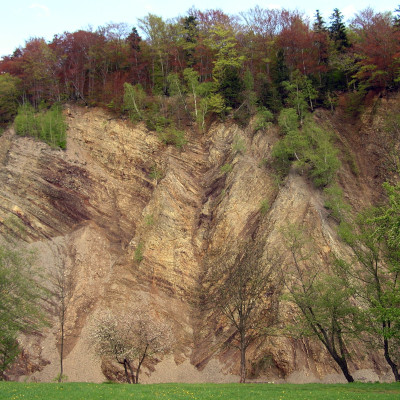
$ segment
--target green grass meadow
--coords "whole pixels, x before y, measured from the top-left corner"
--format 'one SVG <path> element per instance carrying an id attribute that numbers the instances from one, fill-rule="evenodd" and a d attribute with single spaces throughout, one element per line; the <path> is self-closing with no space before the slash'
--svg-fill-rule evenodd
<path id="1" fill-rule="evenodd" d="M 281 384 L 165 384 L 139 385 L 115 384 L 65 383 L 34 383 L 0 382 L 0 399 L 16 400 L 21 399 L 60 399 L 77 400 L 106 399 L 135 399 L 146 400 L 161 399 L 165 400 L 188 399 L 209 400 L 222 399 L 227 400 L 232 399 L 249 400 L 257 399 L 280 400 L 305 400 L 314 399 L 341 400 L 358 399 L 362 400 L 377 399 L 400 399 L 400 383 L 384 384 L 369 384 L 365 383 L 343 384 L 305 384 L 301 385 Z"/>

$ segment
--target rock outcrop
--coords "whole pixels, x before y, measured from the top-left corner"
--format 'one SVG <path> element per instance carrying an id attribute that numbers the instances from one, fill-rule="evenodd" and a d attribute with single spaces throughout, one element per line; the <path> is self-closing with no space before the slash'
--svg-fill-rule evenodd
<path id="1" fill-rule="evenodd" d="M 284 182 L 277 182 L 272 170 L 264 164 L 278 135 L 274 128 L 253 134 L 251 127 L 243 129 L 230 122 L 213 125 L 206 135 L 187 129 L 187 144 L 181 149 L 162 144 L 155 133 L 147 131 L 143 125 L 134 126 L 99 109 L 71 107 L 67 117 L 68 127 L 67 150 L 56 150 L 32 139 L 16 137 L 10 129 L 0 139 L 0 228 L 3 234 L 18 235 L 37 251 L 38 261 L 50 278 L 61 269 L 69 276 L 71 284 L 66 317 L 65 373 L 71 381 L 102 381 L 111 367 L 94 356 L 88 343 L 93 316 L 108 307 L 116 313 L 135 307 L 150 309 L 158 318 L 168 320 L 172 327 L 175 340 L 173 354 L 148 367 L 144 381 L 235 381 L 240 366 L 237 351 L 220 347 L 215 322 L 197 308 L 195 299 L 200 277 L 216 256 L 234 252 L 250 238 L 264 247 L 280 245 L 280 230 L 289 221 L 304 225 L 312 234 L 322 252 L 328 253 L 341 248 L 335 229 L 335 221 L 329 218 L 321 193 L 303 176 L 293 170 Z M 315 341 L 272 337 L 249 349 L 248 354 L 253 375 L 262 380 L 274 381 L 285 379 L 289 381 L 341 380 L 339 372 L 323 348 Z M 370 175 L 372 166 L 362 167 L 370 149 L 351 151 L 359 140 L 349 126 L 332 121 L 332 125 L 338 136 L 338 143 L 361 167 L 357 177 L 351 170 L 348 158 L 344 157 L 339 179 L 348 201 L 358 207 L 369 204 L 380 192 L 381 177 Z M 53 326 L 36 335 L 23 338 L 24 354 L 13 373 L 39 380 L 51 380 L 57 375 L 59 359 L 59 327 L 57 315 L 52 315 Z M 355 348 L 351 368 L 355 370 L 370 369 L 382 376 L 387 371 L 379 355 L 361 356 Z M 283 320 L 292 320 L 294 310 L 288 306 L 281 306 Z M 23 237 L 9 222 L 11 216 L 24 225 Z M 326 116 L 322 112 L 314 117 L 323 120 Z M 261 212 L 261 204 L 270 206 Z"/>

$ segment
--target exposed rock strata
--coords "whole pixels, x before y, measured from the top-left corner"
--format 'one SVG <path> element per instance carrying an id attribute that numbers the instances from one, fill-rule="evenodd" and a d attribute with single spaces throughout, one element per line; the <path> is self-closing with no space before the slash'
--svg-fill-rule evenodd
<path id="1" fill-rule="evenodd" d="M 151 309 L 157 318 L 166 319 L 172 324 L 176 341 L 173 355 L 155 366 L 148 366 L 154 372 L 143 378 L 148 381 L 176 380 L 195 381 L 232 381 L 238 371 L 238 354 L 231 349 L 220 351 L 214 330 L 216 326 L 197 310 L 193 301 L 199 279 L 205 268 L 204 260 L 212 261 L 213 254 L 225 254 L 238 250 L 238 245 L 251 237 L 266 248 L 280 245 L 280 229 L 288 220 L 308 226 L 323 253 L 340 250 L 333 221 L 329 221 L 320 193 L 302 176 L 292 172 L 282 186 L 277 185 L 273 174 L 263 163 L 277 137 L 274 129 L 252 135 L 250 128 L 244 131 L 233 124 L 216 125 L 205 135 L 187 131 L 188 144 L 181 149 L 163 145 L 154 133 L 149 132 L 142 126 L 133 127 L 121 120 L 114 119 L 100 109 L 72 108 L 68 116 L 68 147 L 66 151 L 51 149 L 46 145 L 28 138 L 16 138 L 10 130 L 0 138 L 0 227 L 5 234 L 14 229 L 8 222 L 11 215 L 18 218 L 25 227 L 25 237 L 38 251 L 40 262 L 49 273 L 64 265 L 73 280 L 73 289 L 67 312 L 65 373 L 72 380 L 100 381 L 104 379 L 101 369 L 105 372 L 110 366 L 103 364 L 91 354 L 87 341 L 92 316 L 107 307 L 116 311 L 138 305 Z M 340 379 L 334 364 L 318 343 L 274 337 L 248 351 L 252 372 L 263 380 L 313 381 L 317 379 Z M 50 380 L 58 373 L 57 320 L 54 315 L 54 326 L 43 331 L 42 336 L 24 338 L 26 365 L 37 365 L 33 379 Z M 358 188 L 365 196 L 361 203 L 367 205 L 373 191 L 364 172 L 357 179 L 345 166 L 339 175 L 351 203 L 360 205 L 360 196 L 352 191 Z M 386 372 L 380 360 L 371 356 L 363 360 L 354 348 L 355 355 L 352 369 L 373 368 L 380 374 Z M 294 310 L 286 306 L 280 310 L 287 320 L 293 319 Z M 162 171 L 162 178 L 155 180 L 150 177 L 153 168 Z M 260 211 L 262 201 L 268 202 L 270 209 L 264 216 Z M 233 166 L 231 172 L 223 173 L 220 167 L 226 164 Z M 24 363 L 22 359 L 19 364 L 19 374 L 24 374 Z M 240 139 L 240 150 L 233 144 Z M 352 140 L 348 137 L 341 137 L 342 142 Z"/>

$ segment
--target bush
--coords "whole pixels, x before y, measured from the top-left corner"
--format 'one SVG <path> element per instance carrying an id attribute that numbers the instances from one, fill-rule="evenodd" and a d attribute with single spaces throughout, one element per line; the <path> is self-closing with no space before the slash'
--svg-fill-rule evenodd
<path id="1" fill-rule="evenodd" d="M 140 241 L 137 246 L 134 252 L 134 260 L 138 263 L 140 263 L 143 259 L 144 242 Z"/>
<path id="2" fill-rule="evenodd" d="M 159 132 L 159 137 L 162 142 L 167 145 L 172 144 L 176 146 L 178 148 L 182 148 L 187 142 L 184 131 L 178 130 L 173 127 L 169 127 Z"/>
<path id="3" fill-rule="evenodd" d="M 299 167 L 307 171 L 314 184 L 318 187 L 324 187 L 330 184 L 334 180 L 336 172 L 340 166 L 340 162 L 337 156 L 338 151 L 332 143 L 332 136 L 330 132 L 316 125 L 311 116 L 306 116 L 302 129 L 298 129 L 298 120 L 294 118 L 295 114 L 295 109 L 287 109 L 282 111 L 278 119 L 281 128 L 285 135 L 272 149 L 273 165 L 280 175 L 287 173 L 293 162 Z"/>
<path id="4" fill-rule="evenodd" d="M 232 164 L 228 163 L 220 167 L 220 169 L 221 173 L 225 174 L 231 172 L 233 168 Z"/>
<path id="5" fill-rule="evenodd" d="M 264 130 L 271 126 L 274 117 L 271 111 L 264 107 L 261 107 L 258 111 L 256 115 L 256 120 L 254 129 L 254 133 L 255 133 L 260 130 Z"/>
<path id="6" fill-rule="evenodd" d="M 40 139 L 44 141 L 54 147 L 66 148 L 66 129 L 67 127 L 63 116 L 61 111 L 61 107 L 57 105 L 53 105 L 49 111 L 39 114 L 39 119 Z"/>
<path id="7" fill-rule="evenodd" d="M 15 119 L 15 130 L 18 135 L 25 136 L 31 136 L 41 140 L 54 147 L 66 148 L 66 129 L 67 127 L 59 105 L 53 105 L 49 110 L 36 113 L 32 105 L 27 103 L 19 107 L 18 114 Z"/>
<path id="8" fill-rule="evenodd" d="M 144 216 L 144 222 L 146 226 L 150 226 L 154 225 L 154 218 L 153 214 L 148 214 Z"/>
<path id="9" fill-rule="evenodd" d="M 245 142 L 243 138 L 237 135 L 234 138 L 232 145 L 232 150 L 234 154 L 240 153 L 242 154 L 246 152 L 246 147 Z"/>
<path id="10" fill-rule="evenodd" d="M 158 184 L 159 180 L 163 177 L 163 172 L 159 167 L 158 169 L 157 165 L 153 165 L 151 168 L 149 175 L 150 179 L 152 179 L 156 181 Z"/>
<path id="11" fill-rule="evenodd" d="M 263 216 L 264 215 L 269 211 L 270 207 L 270 205 L 268 199 L 263 199 L 260 204 L 260 212 Z"/>
<path id="12" fill-rule="evenodd" d="M 147 130 L 154 131 L 160 132 L 170 126 L 172 122 L 170 118 L 168 118 L 162 113 L 161 106 L 158 102 L 154 102 L 149 105 L 146 111 L 144 117 Z"/>
<path id="13" fill-rule="evenodd" d="M 38 137 L 38 126 L 37 121 L 35 115 L 35 111 L 32 105 L 27 102 L 18 108 L 18 113 L 15 119 L 15 130 L 18 135 L 25 136 L 29 136 Z"/>
<path id="14" fill-rule="evenodd" d="M 340 223 L 345 217 L 347 213 L 350 209 L 350 206 L 344 201 L 343 196 L 343 192 L 341 188 L 336 184 L 331 186 L 324 189 L 324 196 L 325 200 L 324 205 L 330 212 L 330 216 Z"/>

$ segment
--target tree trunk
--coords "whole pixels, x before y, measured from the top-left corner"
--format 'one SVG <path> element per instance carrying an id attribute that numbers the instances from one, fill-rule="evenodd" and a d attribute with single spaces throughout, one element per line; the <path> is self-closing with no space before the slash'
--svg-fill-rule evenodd
<path id="1" fill-rule="evenodd" d="M 130 373 L 131 381 L 133 384 L 137 384 L 138 382 L 138 376 L 136 375 L 135 374 L 132 367 L 130 362 L 129 361 L 128 365 Z"/>
<path id="2" fill-rule="evenodd" d="M 64 316 L 64 312 L 62 316 L 61 327 L 61 334 L 60 353 L 60 373 L 58 379 L 58 383 L 62 382 L 63 374 L 63 362 L 64 344 L 64 320 L 65 322 Z"/>
<path id="3" fill-rule="evenodd" d="M 354 382 L 354 379 L 350 373 L 348 369 L 347 362 L 343 362 L 345 363 L 339 365 L 342 370 L 343 373 L 347 381 L 350 383 Z"/>
<path id="4" fill-rule="evenodd" d="M 141 366 L 147 355 L 147 350 L 149 345 L 147 344 L 142 355 L 142 356 L 139 361 L 138 364 L 136 372 L 136 378 L 134 379 L 134 383 L 138 384 L 140 370 Z"/>
<path id="5" fill-rule="evenodd" d="M 348 382 L 350 383 L 354 382 L 354 379 L 350 373 L 348 367 L 346 359 L 340 358 L 337 354 L 333 356 L 334 359 L 342 371 L 343 374 Z"/>
<path id="6" fill-rule="evenodd" d="M 136 375 L 134 379 L 134 383 L 137 384 L 138 384 L 140 370 L 140 366 L 138 366 L 136 373 Z"/>
<path id="7" fill-rule="evenodd" d="M 384 342 L 384 355 L 387 362 L 391 368 L 392 371 L 396 382 L 400 382 L 400 378 L 398 368 L 391 358 L 389 352 L 389 344 L 387 339 L 385 337 Z"/>
<path id="8" fill-rule="evenodd" d="M 128 363 L 126 359 L 125 358 L 123 362 L 125 374 L 127 382 L 127 383 L 131 384 L 132 383 L 128 372 Z"/>
<path id="9" fill-rule="evenodd" d="M 245 383 L 246 377 L 246 353 L 245 338 L 244 333 L 241 333 L 240 351 L 241 355 L 240 366 L 240 383 Z"/>

